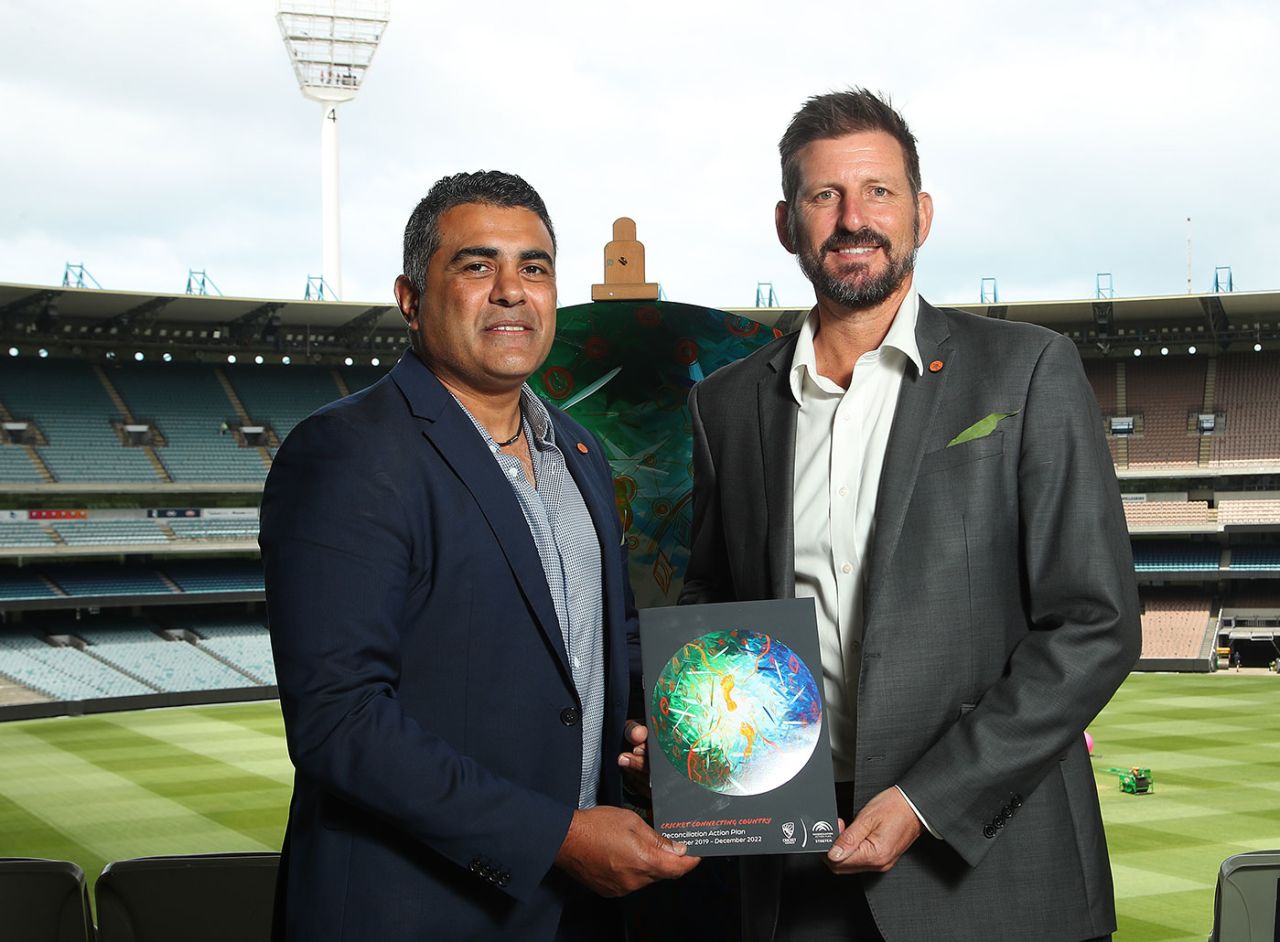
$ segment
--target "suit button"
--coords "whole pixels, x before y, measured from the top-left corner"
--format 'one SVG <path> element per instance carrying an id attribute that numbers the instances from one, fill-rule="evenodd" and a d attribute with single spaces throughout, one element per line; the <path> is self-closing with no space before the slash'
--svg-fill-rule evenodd
<path id="1" fill-rule="evenodd" d="M 1010 800 L 1010 805 L 1014 810 L 1019 809 L 1022 805 L 1022 799 L 1020 795 L 1014 794 Z"/>
<path id="2" fill-rule="evenodd" d="M 580 716 L 578 710 L 573 707 L 567 707 L 560 712 L 560 720 L 564 726 L 575 726 L 579 721 Z"/>
<path id="3" fill-rule="evenodd" d="M 992 823 L 997 830 L 1003 828 L 1005 824 L 1005 819 L 1001 816 L 997 816 Z"/>
<path id="4" fill-rule="evenodd" d="M 989 824 L 983 827 L 983 834 L 986 839 L 993 839 L 996 835 L 996 829 L 993 825 Z"/>

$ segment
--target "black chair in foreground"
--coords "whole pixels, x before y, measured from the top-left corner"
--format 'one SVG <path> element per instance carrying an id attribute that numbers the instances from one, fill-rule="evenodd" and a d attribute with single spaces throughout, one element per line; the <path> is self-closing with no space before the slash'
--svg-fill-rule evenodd
<path id="1" fill-rule="evenodd" d="M 1229 857 L 1221 864 L 1215 893 L 1213 929 L 1209 942 L 1280 942 L 1280 850 L 1241 853 Z"/>
<path id="2" fill-rule="evenodd" d="M 219 854 L 137 858 L 109 863 L 96 883 L 98 942 L 229 942 L 269 942 L 278 862 L 278 853 L 230 853 Z"/>
<path id="3" fill-rule="evenodd" d="M 8 942 L 94 942 L 87 887 L 82 869 L 72 862 L 30 858 L 0 858 L 0 935 Z"/>

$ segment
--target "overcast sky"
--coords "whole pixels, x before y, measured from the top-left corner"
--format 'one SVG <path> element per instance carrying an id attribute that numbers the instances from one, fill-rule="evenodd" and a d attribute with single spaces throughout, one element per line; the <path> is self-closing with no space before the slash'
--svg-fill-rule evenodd
<path id="1" fill-rule="evenodd" d="M 392 0 L 392 19 L 359 96 L 340 111 L 344 300 L 387 303 L 400 265 L 400 237 L 409 211 L 436 178 L 462 169 L 518 171 L 543 193 L 558 231 L 560 304 L 588 301 L 615 216 L 632 215 L 647 249 L 649 279 L 661 282 L 669 299 L 720 307 L 752 305 L 757 281 L 772 282 L 783 305 L 810 305 L 811 291 L 773 234 L 773 206 L 780 195 L 776 142 L 793 112 L 811 94 L 855 84 L 889 92 L 919 137 L 924 183 L 937 205 L 933 233 L 920 255 L 917 284 L 935 302 L 975 302 L 983 276 L 997 277 L 1001 301 L 1090 297 L 1097 272 L 1111 272 L 1117 295 L 1177 294 L 1186 291 L 1188 216 L 1193 217 L 1193 288 L 1209 291 L 1216 265 L 1231 265 L 1237 290 L 1280 289 L 1280 19 L 1273 0 L 1254 2 L 907 2 L 840 5 L 797 0 L 487 3 Z M 319 105 L 302 99 L 276 25 L 273 0 L 0 1 L 0 282 L 59 283 L 65 262 L 82 262 L 106 289 L 181 292 L 189 269 L 205 269 L 226 295 L 300 298 L 309 273 L 320 273 Z"/>

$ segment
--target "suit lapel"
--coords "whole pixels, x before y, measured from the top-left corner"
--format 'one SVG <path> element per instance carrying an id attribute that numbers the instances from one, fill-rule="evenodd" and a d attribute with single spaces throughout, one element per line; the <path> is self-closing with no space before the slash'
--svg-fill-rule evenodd
<path id="1" fill-rule="evenodd" d="M 612 492 L 606 494 L 602 487 L 603 482 L 599 475 L 591 473 L 586 455 L 578 450 L 578 444 L 588 445 L 572 436 L 563 425 L 558 414 L 551 412 L 556 438 L 556 444 L 564 456 L 567 467 L 581 494 L 588 510 L 601 547 L 601 565 L 604 584 L 605 614 L 606 624 L 620 623 L 622 619 L 619 613 L 609 611 L 611 602 L 615 596 L 613 581 L 616 577 L 616 567 L 610 566 L 608 553 L 618 547 L 608 545 L 607 537 L 615 531 L 612 524 L 617 518 L 616 506 Z"/>
<path id="2" fill-rule="evenodd" d="M 876 597 L 876 587 L 882 583 L 899 541 L 906 512 L 915 488 L 918 468 L 949 377 L 955 371 L 956 357 L 944 314 L 920 299 L 916 331 L 916 338 L 925 372 L 918 375 L 910 364 L 902 381 L 881 474 L 875 517 L 875 531 L 872 541 L 865 609 L 869 617 Z M 935 361 L 942 361 L 942 366 L 936 373 L 927 367 Z"/>
<path id="3" fill-rule="evenodd" d="M 516 581 L 549 645 L 556 654 L 564 675 L 571 678 L 562 635 L 538 552 L 511 486 L 466 414 L 435 377 L 412 352 L 407 352 L 392 371 L 393 378 L 404 394 L 412 412 L 419 420 L 424 435 L 471 493 L 501 548 Z"/>
<path id="4" fill-rule="evenodd" d="M 769 598 L 785 598 L 794 597 L 794 477 L 795 439 L 798 407 L 790 391 L 789 374 L 795 344 L 794 335 L 790 343 L 782 344 L 768 363 L 768 370 L 758 383 L 757 394 L 764 486 L 762 498 L 765 502 L 768 525 L 767 555 Z"/>

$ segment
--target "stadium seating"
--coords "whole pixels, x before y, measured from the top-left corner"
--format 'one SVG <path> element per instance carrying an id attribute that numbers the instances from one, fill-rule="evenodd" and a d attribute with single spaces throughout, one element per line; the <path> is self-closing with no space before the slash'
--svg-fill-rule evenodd
<path id="1" fill-rule="evenodd" d="M 167 692 L 242 688 L 254 685 L 255 681 L 232 669 L 190 643 L 162 638 L 138 620 L 99 625 L 92 628 L 70 628 L 64 629 L 89 643 L 88 654 L 106 662 L 123 672 L 140 679 L 160 691 Z"/>
<path id="2" fill-rule="evenodd" d="M 1144 594 L 1143 599 L 1141 658 L 1194 658 L 1199 656 L 1209 622 L 1211 601 L 1202 593 L 1194 591 Z"/>
<path id="3" fill-rule="evenodd" d="M 80 700 L 156 693 L 156 690 L 73 647 L 52 645 L 33 635 L 10 631 L 0 634 L 0 672 L 17 682 L 57 700 Z"/>
<path id="4" fill-rule="evenodd" d="M 1214 528 L 1214 518 L 1207 501 L 1149 501 L 1124 501 L 1124 514 L 1130 531 L 1145 530 L 1154 532 L 1183 527 L 1194 527 L 1200 530 Z"/>
<path id="5" fill-rule="evenodd" d="M 5 443 L 0 445 L 0 482 L 30 484 L 43 484 L 45 480 L 36 464 L 32 461 L 25 448 Z"/>
<path id="6" fill-rule="evenodd" d="M 56 545 L 48 531 L 37 521 L 20 521 L 10 522 L 0 522 L 0 547 L 45 547 Z"/>
<path id="7" fill-rule="evenodd" d="M 1215 409 L 1225 417 L 1225 429 L 1212 437 L 1211 466 L 1225 469 L 1280 462 L 1280 353 L 1254 353 L 1227 354 L 1219 358 L 1217 389 Z"/>
<path id="8" fill-rule="evenodd" d="M 264 577 L 260 559 L 225 559 L 220 560 L 166 560 L 157 564 L 171 580 L 187 593 L 211 592 L 264 592 Z"/>
<path id="9" fill-rule="evenodd" d="M 213 367 L 201 364 L 172 364 L 136 363 L 121 365 L 112 371 L 110 378 L 139 420 L 152 422 L 164 436 L 167 444 L 155 450 L 175 482 L 205 482 L 262 481 L 267 469 L 257 448 L 241 448 L 231 434 L 220 434 L 224 423 L 239 421 L 233 405 L 217 378 Z"/>
<path id="10" fill-rule="evenodd" d="M 245 853 L 141 858 L 112 862 L 103 870 L 95 889 L 98 919 L 98 942 L 268 942 L 270 935 L 279 853 Z"/>
<path id="11" fill-rule="evenodd" d="M 74 563 L 70 564 L 52 564 L 41 567 L 43 574 L 69 596 L 97 596 L 142 594 L 153 595 L 169 594 L 179 591 L 166 583 L 154 570 L 137 567 L 106 564 Z"/>
<path id="12" fill-rule="evenodd" d="M 1280 500 L 1251 499 L 1232 499 L 1218 501 L 1218 522 L 1224 526 L 1258 524 L 1280 524 Z"/>
<path id="13" fill-rule="evenodd" d="M 33 599 L 56 598 L 62 594 L 38 572 L 27 569 L 18 569 L 4 566 L 0 571 L 0 601 L 12 601 Z"/>
<path id="14" fill-rule="evenodd" d="M 68 861 L 5 857 L 0 859 L 0 934 L 6 942 L 93 942 L 94 934 L 84 873 L 78 865 Z"/>
<path id="15" fill-rule="evenodd" d="M 1232 549 L 1229 569 L 1234 570 L 1280 570 L 1280 546 L 1239 546 Z"/>
<path id="16" fill-rule="evenodd" d="M 386 375 L 398 356 L 385 365 L 377 367 L 367 366 L 356 366 L 344 368 L 341 372 L 341 376 L 352 394 L 369 386 Z"/>
<path id="17" fill-rule="evenodd" d="M 1215 572 L 1219 569 L 1221 558 L 1221 549 L 1215 544 L 1188 542 L 1184 543 L 1169 541 L 1134 541 L 1133 548 L 1135 568 L 1139 573 L 1160 571 L 1179 572 Z"/>
<path id="18" fill-rule="evenodd" d="M 86 546 L 102 545 L 161 544 L 170 542 L 169 538 L 160 528 L 156 521 L 147 519 L 110 520 L 57 521 L 53 527 L 67 545 Z"/>
<path id="19" fill-rule="evenodd" d="M 249 674 L 261 683 L 274 687 L 277 682 L 268 628 L 260 622 L 223 620 L 223 621 L 185 622 L 174 626 L 185 628 L 199 637 L 198 646 L 233 664 L 240 670 Z"/>
<path id="20" fill-rule="evenodd" d="M 1209 942 L 1272 942 L 1280 937 L 1280 850 L 1241 853 L 1230 856 L 1221 865 L 1215 890 L 1213 924 Z"/>
<path id="21" fill-rule="evenodd" d="M 166 521 L 170 527 L 179 538 L 185 540 L 257 540 L 259 523 L 256 517 L 214 518 L 173 518 Z"/>
<path id="22" fill-rule="evenodd" d="M 281 442 L 297 423 L 322 406 L 339 398 L 341 393 L 330 368 L 316 366 L 266 367 L 239 364 L 226 367 L 226 372 L 253 421 L 271 425 Z"/>
<path id="23" fill-rule="evenodd" d="M 1197 466 L 1199 452 L 1199 435 L 1188 430 L 1189 416 L 1200 411 L 1203 404 L 1207 360 L 1193 357 L 1174 357 L 1148 361 L 1136 359 L 1126 364 L 1127 413 L 1143 418 L 1142 433 L 1129 438 L 1129 468 L 1152 467 Z"/>
<path id="24" fill-rule="evenodd" d="M 161 480 L 143 449 L 124 447 L 111 425 L 112 419 L 123 419 L 90 364 L 82 361 L 17 359 L 8 361 L 0 372 L 0 399 L 16 419 L 35 421 L 48 439 L 48 445 L 35 448 L 59 482 L 156 482 Z"/>

